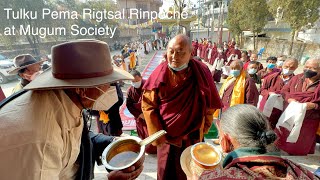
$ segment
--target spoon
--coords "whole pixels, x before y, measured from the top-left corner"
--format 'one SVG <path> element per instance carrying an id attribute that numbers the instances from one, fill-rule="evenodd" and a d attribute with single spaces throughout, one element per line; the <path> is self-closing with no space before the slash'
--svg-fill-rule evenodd
<path id="1" fill-rule="evenodd" d="M 161 130 L 157 132 L 146 138 L 139 142 L 140 146 L 144 146 L 149 144 L 156 140 L 167 133 L 165 130 Z"/>

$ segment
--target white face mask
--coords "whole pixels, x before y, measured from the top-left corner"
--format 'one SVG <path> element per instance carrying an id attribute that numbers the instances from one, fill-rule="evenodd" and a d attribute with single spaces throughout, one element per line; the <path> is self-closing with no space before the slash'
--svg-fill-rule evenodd
<path id="1" fill-rule="evenodd" d="M 285 61 L 277 61 L 277 66 L 283 66 L 284 62 Z"/>
<path id="2" fill-rule="evenodd" d="M 118 98 L 117 91 L 115 86 L 112 86 L 105 92 L 99 88 L 95 87 L 102 92 L 104 93 L 95 100 L 85 96 L 85 98 L 90 100 L 93 101 L 94 101 L 94 103 L 92 107 L 92 110 L 102 111 L 106 111 L 110 109 L 117 101 L 118 103 Z"/>
<path id="3" fill-rule="evenodd" d="M 284 69 L 282 69 L 282 71 L 283 75 L 284 75 L 288 76 L 293 74 L 294 72 L 294 70 Z"/>
<path id="4" fill-rule="evenodd" d="M 135 88 L 137 88 L 137 89 L 141 87 L 142 81 L 137 81 L 139 82 L 132 82 L 132 86 Z"/>

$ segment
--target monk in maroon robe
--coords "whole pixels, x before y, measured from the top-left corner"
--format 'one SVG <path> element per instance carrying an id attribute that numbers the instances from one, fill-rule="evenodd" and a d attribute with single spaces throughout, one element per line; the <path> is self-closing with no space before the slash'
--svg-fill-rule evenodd
<path id="1" fill-rule="evenodd" d="M 212 75 L 215 82 L 220 82 L 222 74 L 222 69 L 223 65 L 227 62 L 227 58 L 222 49 L 223 48 L 218 48 L 218 52 L 214 55 L 210 61 L 210 65 L 212 62 L 213 67 L 212 68 Z M 213 61 L 211 60 L 214 59 Z"/>
<path id="2" fill-rule="evenodd" d="M 280 72 L 275 73 L 265 78 L 263 82 L 262 86 L 260 90 L 261 93 L 260 93 L 263 97 L 260 103 L 260 110 L 263 111 L 264 107 L 265 104 L 270 94 L 280 94 L 281 90 L 282 90 L 284 85 L 286 85 L 289 81 L 294 75 L 293 73 L 298 67 L 298 60 L 294 58 L 289 58 L 291 59 L 288 59 L 284 62 L 282 71 Z M 268 119 L 273 130 L 274 129 L 283 111 L 275 108 L 272 111 L 271 115 Z"/>
<path id="3" fill-rule="evenodd" d="M 207 60 L 205 58 L 208 45 L 208 42 L 205 40 L 204 40 L 202 48 L 200 57 L 205 60 Z"/>
<path id="4" fill-rule="evenodd" d="M 278 72 L 280 72 L 280 70 L 276 68 L 277 58 L 273 56 L 271 56 L 267 58 L 267 67 L 263 69 L 262 69 L 257 73 L 261 78 L 262 79 L 263 79 L 272 74 Z"/>
<path id="5" fill-rule="evenodd" d="M 126 105 L 130 113 L 135 117 L 136 123 L 136 128 L 138 136 L 142 139 L 144 139 L 148 137 L 148 133 L 146 123 L 142 112 L 141 105 L 142 88 L 146 81 L 142 79 L 140 72 L 136 71 L 137 70 L 133 70 L 129 73 L 133 75 L 134 79 L 132 82 L 132 86 L 128 89 L 127 94 Z M 157 148 L 151 144 L 146 146 L 146 152 L 149 154 L 156 154 L 157 150 Z"/>
<path id="6" fill-rule="evenodd" d="M 258 71 L 262 70 L 263 69 L 263 65 L 259 62 L 256 60 L 258 60 L 258 55 L 256 53 L 252 53 L 250 57 L 250 61 L 257 61 L 258 64 Z M 245 65 L 244 63 L 244 69 L 248 69 L 247 68 L 249 64 L 249 63 L 248 61 Z"/>
<path id="7" fill-rule="evenodd" d="M 296 101 L 302 103 L 306 103 L 307 109 L 300 132 L 297 142 L 293 143 L 286 142 L 287 138 L 290 133 L 287 129 L 280 126 L 280 129 L 274 129 L 279 138 L 275 143 L 277 147 L 291 155 L 303 155 L 312 154 L 315 152 L 316 138 L 316 133 L 319 126 L 320 118 L 320 59 L 311 59 L 306 62 L 304 69 L 304 73 L 295 76 L 284 86 L 282 90 L 282 94 L 285 100 L 285 106 L 292 101 Z"/>
<path id="8" fill-rule="evenodd" d="M 237 43 L 233 49 L 232 47 L 229 53 L 229 57 L 230 55 L 234 55 L 236 58 L 237 59 L 241 59 L 242 55 L 241 57 L 241 51 L 240 51 L 238 46 Z"/>
<path id="9" fill-rule="evenodd" d="M 198 40 L 196 40 L 192 42 L 192 46 L 193 48 L 192 52 L 192 56 L 197 56 L 197 52 L 198 48 L 199 45 Z"/>
<path id="10" fill-rule="evenodd" d="M 213 48 L 212 50 L 213 46 L 211 41 L 208 41 L 208 44 L 205 55 L 205 58 L 204 58 L 206 62 L 210 62 L 209 61 L 211 58 L 213 52 Z M 209 56 L 211 57 L 208 57 Z"/>
<path id="11" fill-rule="evenodd" d="M 234 96 L 233 92 L 236 84 L 243 74 L 246 74 L 245 77 L 243 93 L 244 93 L 243 100 L 242 99 L 243 104 L 250 104 L 254 106 L 256 106 L 258 101 L 259 93 L 255 84 L 254 80 L 248 75 L 244 72 L 242 63 L 240 60 L 236 60 L 231 63 L 230 67 L 231 69 L 230 74 L 226 81 L 224 82 L 225 86 L 224 85 L 220 88 L 222 88 L 220 91 L 220 97 L 222 94 L 223 110 L 223 111 L 227 110 L 230 106 L 230 104 L 233 98 L 238 98 L 236 97 L 232 97 Z"/>
<path id="12" fill-rule="evenodd" d="M 191 145 L 203 140 L 203 134 L 208 132 L 212 123 L 214 110 L 222 108 L 222 104 L 211 75 L 210 71 L 206 65 L 199 61 L 191 59 L 191 47 L 187 36 L 183 35 L 178 35 L 169 42 L 167 52 L 167 61 L 160 64 L 151 75 L 143 87 L 142 106 L 142 110 L 146 121 L 149 134 L 153 134 L 158 131 L 163 129 L 167 131 L 166 135 L 152 143 L 157 146 L 158 167 L 157 176 L 159 180 L 175 179 L 176 180 L 185 180 L 186 176 L 180 166 L 180 157 L 184 149 Z"/>

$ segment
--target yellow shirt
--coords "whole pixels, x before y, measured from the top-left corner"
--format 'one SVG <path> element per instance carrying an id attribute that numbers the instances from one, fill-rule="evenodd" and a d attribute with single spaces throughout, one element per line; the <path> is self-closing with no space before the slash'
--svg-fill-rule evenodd
<path id="1" fill-rule="evenodd" d="M 81 136 L 83 128 L 83 123 L 81 115 L 81 111 L 69 98 L 62 90 L 43 90 L 41 91 L 29 91 L 13 100 L 0 109 L 0 171 L 1 179 L 8 180 L 41 180 L 74 179 L 78 168 L 76 161 L 80 150 Z"/>

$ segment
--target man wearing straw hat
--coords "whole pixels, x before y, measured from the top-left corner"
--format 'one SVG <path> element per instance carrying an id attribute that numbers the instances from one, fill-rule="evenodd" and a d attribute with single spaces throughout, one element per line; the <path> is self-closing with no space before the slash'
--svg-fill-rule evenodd
<path id="1" fill-rule="evenodd" d="M 1 107 L 0 112 L 0 119 L 1 123 L 0 130 L 0 169 L 1 179 L 28 179 L 32 180 L 41 179 L 76 179 L 87 180 L 93 178 L 93 169 L 95 160 L 98 160 L 104 149 L 113 138 L 101 134 L 95 135 L 89 131 L 86 120 L 82 116 L 82 109 L 102 110 L 107 109 L 113 105 L 109 95 L 110 83 L 122 80 L 129 80 L 133 79 L 130 74 L 111 65 L 111 59 L 108 45 L 102 41 L 92 40 L 78 40 L 57 45 L 52 47 L 52 68 L 44 72 L 26 86 L 24 89 L 28 90 Z M 108 174 L 108 179 L 134 179 L 142 172 L 142 167 L 132 167 L 122 171 L 114 171 Z"/>
<path id="2" fill-rule="evenodd" d="M 12 92 L 13 93 L 14 93 L 21 90 L 25 86 L 31 82 L 35 77 L 41 73 L 41 63 L 42 63 L 46 60 L 43 60 L 37 61 L 32 55 L 28 54 L 23 54 L 15 57 L 13 61 L 14 63 L 15 68 L 9 72 L 7 73 L 12 74 L 18 74 L 18 75 L 21 79 L 19 83 L 15 86 Z"/>

